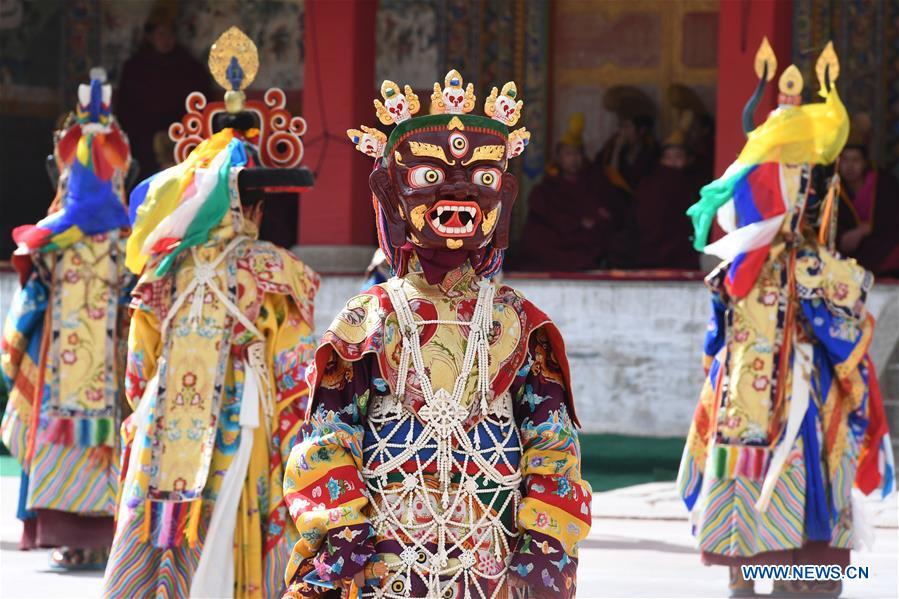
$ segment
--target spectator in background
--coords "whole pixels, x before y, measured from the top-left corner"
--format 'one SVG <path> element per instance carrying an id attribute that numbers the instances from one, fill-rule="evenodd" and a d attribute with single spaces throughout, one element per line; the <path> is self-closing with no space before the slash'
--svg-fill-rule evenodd
<path id="1" fill-rule="evenodd" d="M 700 113 L 695 116 L 687 133 L 687 145 L 693 156 L 693 170 L 701 183 L 711 182 L 715 177 L 714 167 L 715 153 L 715 122 L 713 117 L 707 113 Z"/>
<path id="2" fill-rule="evenodd" d="M 856 258 L 860 264 L 878 276 L 899 277 L 899 187 L 895 178 L 888 172 L 876 169 L 871 163 L 868 153 L 868 143 L 871 124 L 869 116 L 862 113 L 853 117 L 850 137 L 839 158 L 838 169 L 841 181 L 841 193 L 838 217 L 838 248 L 841 253 Z"/>
<path id="3" fill-rule="evenodd" d="M 674 123 L 679 131 L 683 133 L 683 146 L 689 154 L 691 164 L 690 168 L 697 176 L 700 182 L 710 182 L 714 177 L 714 119 L 709 115 L 706 107 L 699 95 L 691 87 L 678 83 L 671 84 L 666 93 L 667 100 L 671 108 Z"/>
<path id="4" fill-rule="evenodd" d="M 175 40 L 175 26 L 177 4 L 160 0 L 152 9 L 144 28 L 144 38 L 138 50 L 124 63 L 115 99 L 116 111 L 123 129 L 129 137 L 134 158 L 139 162 L 141 179 L 160 171 L 162 166 L 157 160 L 154 150 L 154 137 L 159 133 L 167 133 L 170 124 L 180 120 L 186 111 L 185 100 L 190 91 L 200 91 L 209 97 L 210 79 L 206 68 Z"/>
<path id="5" fill-rule="evenodd" d="M 700 180 L 692 167 L 694 158 L 688 147 L 687 134 L 678 128 L 664 142 L 659 163 L 638 187 L 635 200 L 639 237 L 637 267 L 642 268 L 697 270 L 699 266 L 698 255 L 691 244 L 692 224 L 685 211 L 698 199 Z"/>
<path id="6" fill-rule="evenodd" d="M 658 160 L 658 146 L 653 133 L 656 108 L 653 102 L 643 91 L 631 86 L 614 86 L 606 92 L 603 99 L 604 107 L 618 116 L 618 128 L 596 155 L 589 169 L 591 184 L 599 197 L 602 207 L 611 215 L 605 242 L 606 249 L 603 266 L 610 268 L 634 268 L 638 249 L 634 194 L 642 179 L 650 173 Z"/>
<path id="7" fill-rule="evenodd" d="M 538 271 L 579 271 L 597 268 L 603 256 L 603 243 L 608 227 L 608 213 L 602 207 L 593 187 L 585 174 L 583 146 L 584 115 L 576 112 L 570 117 L 568 129 L 555 148 L 555 160 L 544 179 L 531 191 L 528 201 L 528 214 L 522 238 L 532 241 L 520 248 L 512 269 Z"/>
<path id="8" fill-rule="evenodd" d="M 653 134 L 655 107 L 651 99 L 639 89 L 631 86 L 616 86 L 609 89 L 604 96 L 604 105 L 606 109 L 616 114 L 618 119 L 618 127 L 614 135 L 607 140 L 594 159 L 592 167 L 595 172 L 604 176 L 615 186 L 632 195 L 642 178 L 650 172 L 658 158 L 658 145 Z"/>

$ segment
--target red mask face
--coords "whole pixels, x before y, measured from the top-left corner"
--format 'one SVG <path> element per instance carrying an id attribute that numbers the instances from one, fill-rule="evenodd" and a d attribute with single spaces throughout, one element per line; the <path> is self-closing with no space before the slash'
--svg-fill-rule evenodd
<path id="1" fill-rule="evenodd" d="M 392 242 L 398 248 L 408 241 L 421 248 L 474 251 L 483 248 L 492 240 L 498 249 L 508 247 L 510 218 L 517 193 L 517 182 L 514 176 L 505 172 L 507 164 L 506 142 L 495 133 L 439 129 L 412 132 L 395 146 L 390 155 L 385 156 L 386 166 L 378 166 L 370 177 L 370 185 L 386 214 Z"/>

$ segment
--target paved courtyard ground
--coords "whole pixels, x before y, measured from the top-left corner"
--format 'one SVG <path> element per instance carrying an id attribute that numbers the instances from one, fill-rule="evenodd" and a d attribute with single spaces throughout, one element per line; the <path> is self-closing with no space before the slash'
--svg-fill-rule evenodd
<path id="1" fill-rule="evenodd" d="M 713 598 L 726 596 L 726 571 L 722 568 L 708 568 L 700 565 L 682 506 L 675 494 L 673 483 L 649 483 L 596 494 L 594 501 L 594 519 L 591 534 L 581 548 L 578 597 L 586 599 L 613 597 L 680 597 Z M 0 478 L 0 599 L 98 598 L 102 574 L 59 574 L 48 570 L 46 551 L 21 552 L 16 549 L 22 526 L 14 517 L 18 491 L 18 478 L 8 476 Z M 890 502 L 865 504 L 878 533 L 874 551 L 854 553 L 855 564 L 869 566 L 870 580 L 845 582 L 843 598 L 899 598 L 897 586 L 897 505 L 894 497 Z M 771 591 L 769 584 L 759 586 L 759 591 Z"/>

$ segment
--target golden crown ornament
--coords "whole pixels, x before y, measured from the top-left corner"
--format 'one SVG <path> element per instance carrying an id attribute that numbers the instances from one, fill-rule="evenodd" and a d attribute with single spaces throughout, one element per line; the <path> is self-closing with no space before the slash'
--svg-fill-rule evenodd
<path id="1" fill-rule="evenodd" d="M 502 122 L 509 126 L 514 126 L 518 121 L 520 117 L 523 101 L 517 99 L 517 89 L 515 83 L 510 81 L 504 85 L 499 95 L 497 95 L 497 88 L 493 87 L 490 95 L 485 102 L 485 114 Z"/>
<path id="2" fill-rule="evenodd" d="M 415 117 L 420 109 L 420 100 L 408 84 L 401 90 L 398 84 L 387 79 L 383 82 L 380 89 L 383 100 L 374 99 L 376 115 L 383 125 L 398 125 L 389 137 L 379 130 L 361 125 L 359 129 L 347 129 L 347 135 L 358 151 L 370 157 L 380 159 L 394 146 L 399 138 L 416 129 L 434 125 L 438 119 L 449 129 L 465 130 L 466 125 L 474 127 L 488 127 L 506 139 L 505 158 L 513 158 L 521 155 L 530 140 L 531 134 L 523 127 L 510 132 L 508 128 L 515 125 L 520 118 L 523 105 L 514 82 L 508 82 L 499 90 L 494 86 L 484 105 L 486 116 L 469 114 L 475 106 L 476 98 L 472 82 L 465 85 L 461 74 L 453 68 L 446 74 L 443 86 L 436 82 L 431 97 L 430 115 Z"/>
<path id="3" fill-rule="evenodd" d="M 383 125 L 398 124 L 407 120 L 419 112 L 420 106 L 418 96 L 414 93 L 409 85 L 404 85 L 404 93 L 400 93 L 399 86 L 391 80 L 385 80 L 381 86 L 381 93 L 385 103 L 375 99 L 374 104 L 378 118 Z"/>
<path id="4" fill-rule="evenodd" d="M 453 68 L 446 75 L 442 90 L 439 83 L 435 82 L 432 97 L 431 114 L 466 114 L 472 111 L 475 105 L 476 99 L 474 92 L 474 87 L 471 82 L 463 89 L 463 80 L 460 73 Z"/>

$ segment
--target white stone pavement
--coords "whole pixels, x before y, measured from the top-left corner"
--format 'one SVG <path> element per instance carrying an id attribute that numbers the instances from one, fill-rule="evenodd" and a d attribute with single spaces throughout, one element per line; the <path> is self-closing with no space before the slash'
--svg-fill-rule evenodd
<path id="1" fill-rule="evenodd" d="M 578 597 L 586 599 L 613 597 L 656 598 L 679 597 L 713 598 L 726 596 L 726 572 L 724 568 L 708 568 L 700 565 L 682 506 L 676 496 L 672 483 L 651 483 L 598 494 L 594 499 L 593 529 L 581 548 Z M 18 552 L 17 543 L 21 529 L 14 516 L 18 490 L 18 478 L 6 477 L 0 479 L 0 599 L 27 598 L 37 599 L 98 597 L 102 574 L 58 574 L 47 569 L 47 552 Z M 876 527 L 877 538 L 873 551 L 855 552 L 853 560 L 857 565 L 868 566 L 871 579 L 845 582 L 843 598 L 899 598 L 897 547 L 897 506 L 895 496 L 888 502 L 865 501 L 869 519 Z M 771 591 L 769 584 L 759 584 L 758 592 Z"/>

